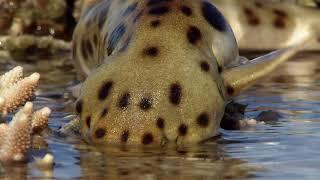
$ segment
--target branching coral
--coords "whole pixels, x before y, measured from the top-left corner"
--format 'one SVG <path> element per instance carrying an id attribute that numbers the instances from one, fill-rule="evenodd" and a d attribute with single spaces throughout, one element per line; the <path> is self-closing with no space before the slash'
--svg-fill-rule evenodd
<path id="1" fill-rule="evenodd" d="M 3 140 L 0 140 L 3 142 L 0 147 L 0 161 L 4 162 L 9 161 L 19 161 L 23 160 L 25 154 L 29 148 L 31 144 L 31 135 L 32 129 L 31 122 L 32 108 L 33 104 L 29 102 L 25 104 L 25 105 L 14 117 L 6 129 L 5 135 Z"/>
<path id="2" fill-rule="evenodd" d="M 34 134 L 42 132 L 46 127 L 47 129 L 48 124 L 48 120 L 51 113 L 51 110 L 47 107 L 45 107 L 33 113 L 32 118 L 32 133 Z"/>
<path id="3" fill-rule="evenodd" d="M 38 73 L 34 73 L 27 77 L 23 78 L 23 68 L 19 66 L 1 76 L 0 79 L 0 114 L 5 115 L 8 113 L 12 112 L 22 105 L 24 104 L 33 97 L 40 78 L 40 76 Z"/>
<path id="4" fill-rule="evenodd" d="M 46 107 L 34 112 L 33 111 L 33 104 L 27 101 L 31 99 L 34 95 L 40 76 L 38 73 L 34 73 L 23 79 L 23 68 L 18 66 L 0 77 L 0 117 L 16 110 L 22 105 L 25 105 L 14 116 L 9 124 L 4 123 L 0 124 L 0 162 L 20 161 L 24 159 L 27 152 L 30 148 L 33 134 L 39 133 L 48 126 L 48 120 L 51 110 Z"/>

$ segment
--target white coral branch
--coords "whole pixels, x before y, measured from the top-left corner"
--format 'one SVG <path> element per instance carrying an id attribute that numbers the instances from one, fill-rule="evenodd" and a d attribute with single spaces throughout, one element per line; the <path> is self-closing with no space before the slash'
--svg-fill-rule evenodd
<path id="1" fill-rule="evenodd" d="M 48 107 L 43 108 L 33 113 L 32 112 L 32 106 L 33 106 L 31 102 L 27 102 L 25 106 L 16 113 L 9 125 L 4 123 L 0 124 L 0 162 L 4 162 L 19 161 L 23 160 L 27 151 L 31 146 L 31 139 L 33 133 L 39 133 L 48 126 L 48 121 L 51 111 Z"/>
<path id="2" fill-rule="evenodd" d="M 5 104 L 5 99 L 2 97 L 0 97 L 0 113 L 3 108 Z"/>
<path id="3" fill-rule="evenodd" d="M 24 159 L 25 155 L 31 144 L 31 135 L 32 131 L 31 118 L 32 113 L 33 105 L 31 102 L 27 102 L 23 108 L 19 110 L 19 112 L 14 116 L 12 120 L 8 126 L 7 132 L 6 132 L 3 140 L 3 145 L 1 146 L 0 153 L 0 161 L 2 162 L 13 161 L 20 161 Z"/>
<path id="4" fill-rule="evenodd" d="M 32 133 L 39 133 L 48 126 L 48 121 L 51 111 L 48 107 L 43 108 L 33 113 L 33 104 L 30 102 L 26 102 L 33 96 L 39 81 L 40 76 L 38 73 L 34 73 L 27 77 L 23 78 L 23 68 L 19 66 L 1 76 L 0 77 L 0 117 L 5 115 L 17 109 L 25 103 L 24 107 L 17 112 L 9 124 L 4 123 L 0 124 L 0 162 L 4 163 L 14 161 L 20 161 L 24 159 L 27 151 L 31 146 Z"/>
<path id="5" fill-rule="evenodd" d="M 38 133 L 42 131 L 46 128 L 48 127 L 48 123 L 49 117 L 51 113 L 51 109 L 47 107 L 45 107 L 33 113 L 32 118 L 32 130 L 33 134 Z"/>
<path id="6" fill-rule="evenodd" d="M 1 124 L 0 125 L 0 150 L 2 145 L 3 145 L 6 133 L 8 132 L 9 126 L 7 124 L 3 123 Z"/>
<path id="7" fill-rule="evenodd" d="M 22 67 L 18 66 L 0 77 L 0 101 L 6 101 L 1 103 L 0 104 L 0 112 L 3 116 L 15 110 L 20 106 L 22 105 L 32 97 L 33 97 L 35 91 L 38 84 L 40 78 L 40 74 L 38 73 L 34 73 L 29 76 L 25 78 L 21 78 L 23 77 L 22 71 L 23 71 Z"/>
<path id="8" fill-rule="evenodd" d="M 20 66 L 18 66 L 14 68 L 8 72 L 1 76 L 0 77 L 0 88 L 10 87 L 11 86 L 17 82 L 22 79 L 23 73 L 23 68 Z"/>
<path id="9" fill-rule="evenodd" d="M 54 163 L 54 156 L 51 154 L 47 154 L 42 158 L 34 157 L 36 166 L 41 170 L 46 171 L 52 171 Z"/>

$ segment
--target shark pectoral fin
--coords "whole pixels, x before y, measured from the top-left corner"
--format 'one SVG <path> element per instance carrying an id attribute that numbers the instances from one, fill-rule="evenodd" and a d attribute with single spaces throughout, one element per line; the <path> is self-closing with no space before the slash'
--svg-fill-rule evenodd
<path id="1" fill-rule="evenodd" d="M 281 64 L 286 61 L 291 57 L 295 55 L 301 48 L 301 46 L 295 46 L 289 48 L 278 50 L 252 60 L 245 64 L 225 70 L 222 74 L 224 81 L 225 87 L 227 88 L 227 92 L 230 97 L 238 95 L 242 90 L 248 87 L 261 78 L 267 75 L 275 69 Z"/>

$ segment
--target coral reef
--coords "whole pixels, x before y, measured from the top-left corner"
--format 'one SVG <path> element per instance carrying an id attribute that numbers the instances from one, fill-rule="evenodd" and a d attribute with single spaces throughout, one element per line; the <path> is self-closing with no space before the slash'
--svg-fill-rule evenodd
<path id="1" fill-rule="evenodd" d="M 31 119 L 32 125 L 32 132 L 33 134 L 37 134 L 41 132 L 46 128 L 48 127 L 48 120 L 51 113 L 51 109 L 47 107 L 45 107 L 39 110 L 34 112 Z"/>
<path id="2" fill-rule="evenodd" d="M 66 15 L 67 5 L 66 0 L 48 0 L 44 1 L 16 0 L 0 0 L 0 14 L 3 14 L 0 18 L 0 34 L 4 34 L 17 35 L 31 33 L 39 35 L 47 35 L 60 36 L 65 33 L 66 29 L 66 23 L 60 20 Z"/>
<path id="3" fill-rule="evenodd" d="M 6 128 L 4 133 L 5 133 L 4 137 L 1 141 L 3 142 L 0 147 L 0 161 L 2 162 L 13 161 L 19 161 L 23 160 L 25 154 L 29 148 L 31 144 L 31 137 L 32 129 L 31 122 L 32 108 L 33 104 L 29 102 L 25 104 L 25 105 L 14 117 L 10 123 Z"/>
<path id="4" fill-rule="evenodd" d="M 27 152 L 31 146 L 32 142 L 32 135 L 40 132 L 48 126 L 48 121 L 51 111 L 49 108 L 45 107 L 37 111 L 33 112 L 33 103 L 28 101 L 34 97 L 34 93 L 38 84 L 40 76 L 38 73 L 34 73 L 27 77 L 23 78 L 23 68 L 19 66 L 1 76 L 0 77 L 0 119 L 19 108 L 20 106 L 24 105 L 14 116 L 9 124 L 2 122 L 0 125 L 0 162 L 5 163 L 15 161 L 20 161 L 24 160 Z"/>
<path id="5" fill-rule="evenodd" d="M 40 78 L 40 74 L 36 73 L 34 73 L 27 77 L 23 78 L 23 68 L 19 66 L 6 73 L 0 77 L 0 98 L 2 102 L 1 104 L 0 102 L 0 111 L 2 115 L 6 115 L 6 114 L 14 111 L 19 107 L 24 104 L 33 97 Z"/>
<path id="6" fill-rule="evenodd" d="M 29 35 L 11 36 L 0 36 L 0 59 L 10 59 L 11 61 L 15 61 L 20 64 L 25 62 L 34 61 L 39 61 L 39 58 L 34 58 L 38 60 L 31 59 L 35 56 L 39 57 L 44 56 L 46 57 L 51 56 L 64 52 L 69 52 L 71 48 L 71 43 L 66 41 L 54 38 L 50 36 L 41 36 Z"/>
<path id="7" fill-rule="evenodd" d="M 41 170 L 48 171 L 52 171 L 54 163 L 54 156 L 51 154 L 47 154 L 42 158 L 37 158 L 36 156 L 35 161 L 35 165 Z"/>

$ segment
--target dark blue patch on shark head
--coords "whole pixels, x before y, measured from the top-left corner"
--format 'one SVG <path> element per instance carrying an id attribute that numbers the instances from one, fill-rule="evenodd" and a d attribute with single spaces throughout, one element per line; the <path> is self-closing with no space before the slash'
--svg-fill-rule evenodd
<path id="1" fill-rule="evenodd" d="M 209 24 L 217 30 L 221 32 L 226 31 L 227 27 L 227 23 L 223 16 L 216 7 L 214 7 L 211 3 L 204 1 L 202 4 L 202 12 L 204 17 Z"/>

